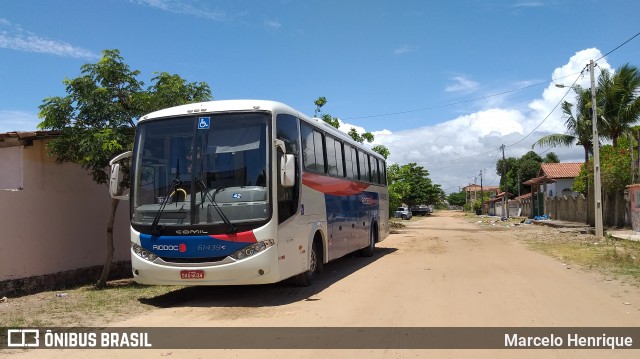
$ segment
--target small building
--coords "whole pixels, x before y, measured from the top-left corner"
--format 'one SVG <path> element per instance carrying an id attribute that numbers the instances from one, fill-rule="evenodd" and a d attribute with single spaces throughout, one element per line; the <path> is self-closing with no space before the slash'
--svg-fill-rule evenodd
<path id="1" fill-rule="evenodd" d="M 18 295 L 79 284 L 93 283 L 98 279 L 106 257 L 106 227 L 111 205 L 111 199 L 106 185 L 96 185 L 88 171 L 78 165 L 70 163 L 60 163 L 48 155 L 46 143 L 59 134 L 54 131 L 0 133 L 0 207 L 1 211 L 0 224 L 2 231 L 0 238 L 0 297 Z M 129 210 L 127 201 L 119 205 L 114 228 L 114 261 L 112 273 L 130 274 Z"/>
<path id="2" fill-rule="evenodd" d="M 522 183 L 531 186 L 531 197 L 519 199 L 523 215 L 527 215 L 532 218 L 539 216 L 546 216 L 551 219 L 562 220 L 576 222 L 586 222 L 588 217 L 587 204 L 586 198 L 580 194 L 575 192 L 571 189 L 583 163 L 542 163 L 537 177 L 528 180 Z"/>
<path id="3" fill-rule="evenodd" d="M 571 189 L 576 177 L 579 175 L 580 169 L 583 163 L 542 163 L 538 176 L 541 177 L 546 177 L 554 182 L 549 181 L 546 188 L 545 193 L 545 197 L 577 196 L 578 194 Z"/>
<path id="4" fill-rule="evenodd" d="M 480 200 L 482 198 L 481 193 L 484 192 L 484 199 L 486 200 L 499 193 L 499 187 L 495 186 L 482 186 L 475 184 L 470 184 L 467 186 L 463 187 L 463 191 L 465 191 L 466 195 L 467 202 L 471 202 L 476 200 Z"/>
<path id="5" fill-rule="evenodd" d="M 628 192 L 630 207 L 630 218 L 633 231 L 640 232 L 640 184 L 632 184 L 627 187 Z"/>
<path id="6" fill-rule="evenodd" d="M 488 205 L 488 214 L 493 216 L 504 217 L 509 217 L 517 215 L 511 212 L 508 205 L 509 200 L 512 196 L 512 194 L 505 192 L 501 192 L 496 195 L 486 202 Z"/>

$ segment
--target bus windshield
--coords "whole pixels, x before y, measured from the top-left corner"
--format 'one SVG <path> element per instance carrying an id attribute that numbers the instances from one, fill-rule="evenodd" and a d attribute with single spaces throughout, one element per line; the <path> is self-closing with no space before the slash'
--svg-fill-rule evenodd
<path id="1" fill-rule="evenodd" d="M 268 181 L 267 160 L 269 150 L 267 144 L 270 114 L 265 113 L 223 113 L 191 116 L 141 122 L 138 127 L 132 177 L 132 224 L 147 226 L 224 226 L 229 233 L 229 227 L 235 231 L 235 223 L 265 222 L 271 215 L 267 185 Z M 216 232 L 224 229 L 209 229 Z"/>

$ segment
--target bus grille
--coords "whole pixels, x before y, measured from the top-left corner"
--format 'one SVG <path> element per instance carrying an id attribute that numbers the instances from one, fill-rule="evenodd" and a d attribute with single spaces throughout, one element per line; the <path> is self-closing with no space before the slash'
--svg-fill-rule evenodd
<path id="1" fill-rule="evenodd" d="M 228 257 L 224 256 L 221 256 L 223 257 L 216 257 L 194 258 L 178 258 L 164 257 L 160 257 L 163 261 L 173 263 L 183 263 L 194 264 L 198 263 L 217 262 L 221 261 Z"/>

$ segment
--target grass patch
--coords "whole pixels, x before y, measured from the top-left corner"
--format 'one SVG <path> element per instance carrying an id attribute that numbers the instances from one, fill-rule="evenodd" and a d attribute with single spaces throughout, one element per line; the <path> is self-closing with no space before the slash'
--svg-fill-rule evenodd
<path id="1" fill-rule="evenodd" d="M 94 326 L 101 325 L 145 312 L 155 308 L 143 303 L 141 299 L 156 297 L 185 287 L 179 286 L 149 286 L 137 284 L 131 280 L 110 281 L 105 289 L 97 289 L 93 286 L 85 286 L 62 291 L 53 291 L 15 298 L 9 298 L 6 303 L 0 303 L 0 327 L 29 327 L 52 326 Z"/>
<path id="2" fill-rule="evenodd" d="M 610 275 L 617 279 L 625 278 L 636 285 L 640 285 L 640 242 L 607 238 L 596 239 L 592 236 L 556 237 L 550 235 L 548 239 L 540 239 L 528 240 L 528 244 L 534 249 L 554 257 L 568 264 L 575 264 L 585 268 L 597 270 L 606 275 Z"/>

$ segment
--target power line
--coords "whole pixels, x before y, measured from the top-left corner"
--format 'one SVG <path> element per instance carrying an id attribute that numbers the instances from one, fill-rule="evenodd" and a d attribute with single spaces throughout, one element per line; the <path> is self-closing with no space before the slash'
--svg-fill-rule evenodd
<path id="1" fill-rule="evenodd" d="M 498 93 L 490 94 L 485 96 L 449 103 L 440 105 L 436 105 L 432 106 L 409 110 L 380 114 L 350 117 L 345 118 L 341 118 L 341 120 L 346 120 L 363 119 L 398 115 L 418 112 L 453 106 L 482 100 L 515 92 L 538 86 L 543 85 L 575 75 L 576 74 L 571 74 L 565 76 L 554 79 L 533 84 L 519 88 L 505 91 Z"/>
<path id="2" fill-rule="evenodd" d="M 530 132 L 528 134 L 518 141 L 509 145 L 504 146 L 507 147 L 511 147 L 516 145 L 522 142 L 532 134 L 552 115 L 555 110 L 564 100 L 568 94 L 580 78 L 586 68 L 585 66 L 581 72 L 568 75 L 571 76 L 578 74 L 579 75 L 568 88 L 568 89 L 559 101 L 537 126 Z M 433 166 L 436 165 L 449 164 L 477 157 L 484 155 L 489 154 L 500 149 L 501 148 L 497 148 L 488 151 L 473 155 L 450 160 L 440 162 L 428 163 L 424 164 Z M 565 76 L 558 79 L 567 78 L 569 76 Z M 496 159 L 497 162 L 497 156 Z"/>
<path id="3" fill-rule="evenodd" d="M 585 66 L 579 73 L 575 73 L 558 78 L 534 84 L 520 88 L 489 95 L 477 98 L 440 105 L 411 110 L 382 114 L 344 118 L 344 120 L 359 119 L 388 116 L 411 113 L 423 111 L 450 106 L 481 100 L 510 93 L 553 82 L 578 74 L 579 75 L 568 88 L 567 91 L 558 102 L 537 126 L 520 140 L 504 147 L 512 147 L 522 142 L 537 130 L 553 113 L 564 100 L 568 94 L 583 74 L 587 66 Z M 446 164 L 450 164 L 492 153 L 494 151 L 499 150 L 502 146 L 499 148 L 477 154 L 441 162 L 427 163 L 424 165 L 436 166 Z M 640 35 L 640 31 L 633 36 L 599 58 L 595 62 L 609 55 Z M 542 155 L 552 149 L 550 148 L 542 152 Z M 492 181 L 497 178 L 497 173 Z M 497 162 L 497 155 L 494 164 Z"/>
<path id="4" fill-rule="evenodd" d="M 595 62 L 596 62 L 609 55 L 620 48 L 625 45 L 636 37 L 640 35 L 640 31 L 633 36 L 612 50 L 608 52 L 604 55 L 594 61 Z"/>
<path id="5" fill-rule="evenodd" d="M 516 145 L 522 142 L 532 134 L 551 116 L 555 110 L 564 100 L 570 91 L 574 86 L 582 75 L 586 68 L 586 65 L 581 72 L 578 74 L 580 74 L 569 87 L 568 89 L 562 97 L 558 102 L 545 117 L 534 129 L 521 139 L 518 141 L 512 144 L 505 146 L 507 147 L 511 147 Z"/>

